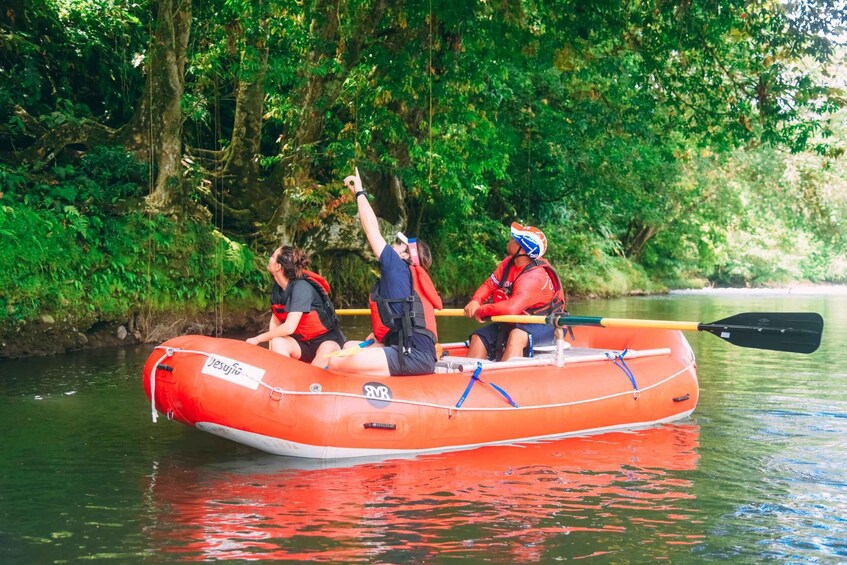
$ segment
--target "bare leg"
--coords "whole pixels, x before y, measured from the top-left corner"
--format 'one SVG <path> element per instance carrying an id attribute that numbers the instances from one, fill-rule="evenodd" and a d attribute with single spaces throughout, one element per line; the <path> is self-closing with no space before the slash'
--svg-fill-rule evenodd
<path id="1" fill-rule="evenodd" d="M 322 342 L 316 351 L 315 358 L 312 362 L 312 365 L 320 367 L 327 367 L 328 361 L 328 355 L 333 352 L 341 349 L 338 343 L 331 341 Z"/>
<path id="2" fill-rule="evenodd" d="M 298 343 L 292 337 L 285 337 L 273 338 L 269 343 L 269 349 L 274 352 L 284 356 L 293 358 L 299 360 L 302 352 Z"/>
<path id="3" fill-rule="evenodd" d="M 514 357 L 519 357 L 523 356 L 524 351 L 528 344 L 528 333 L 518 328 L 512 330 L 509 334 L 504 352 L 502 358 L 503 361 L 507 360 Z"/>
<path id="4" fill-rule="evenodd" d="M 364 348 L 360 353 L 346 357 L 333 357 L 329 358 L 329 366 L 332 371 L 347 373 L 365 374 L 377 376 L 390 376 L 386 355 L 384 348 Z"/>
<path id="5" fill-rule="evenodd" d="M 485 359 L 488 357 L 488 353 L 484 343 L 481 338 L 477 334 L 473 334 L 470 339 L 469 347 L 468 351 L 467 356 L 473 358 Z"/>

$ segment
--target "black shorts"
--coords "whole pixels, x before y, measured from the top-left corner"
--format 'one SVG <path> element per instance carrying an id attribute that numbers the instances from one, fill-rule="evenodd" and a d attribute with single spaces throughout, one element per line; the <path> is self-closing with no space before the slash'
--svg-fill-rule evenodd
<path id="1" fill-rule="evenodd" d="M 342 348 L 346 340 L 344 335 L 339 328 L 337 328 L 310 340 L 305 340 L 294 337 L 300 348 L 301 352 L 300 360 L 307 363 L 311 363 L 315 359 L 316 353 L 320 345 L 327 341 L 332 341 L 337 343 Z"/>
<path id="2" fill-rule="evenodd" d="M 388 346 L 384 348 L 389 370 L 390 376 L 407 376 L 429 374 L 434 373 L 436 360 L 433 352 L 419 349 L 413 347 L 405 354 L 396 346 Z"/>
<path id="3" fill-rule="evenodd" d="M 508 334 L 514 329 L 519 329 L 524 331 L 531 337 L 531 347 L 550 345 L 555 343 L 554 329 L 553 325 L 541 324 L 509 324 L 493 323 L 474 332 L 472 335 L 478 335 L 485 346 L 488 354 L 488 359 L 493 360 L 498 356 L 497 348 L 498 344 L 499 334 L 502 331 L 507 333 L 503 337 L 503 345 Z M 525 356 L 530 355 L 530 346 L 528 345 L 523 352 Z"/>

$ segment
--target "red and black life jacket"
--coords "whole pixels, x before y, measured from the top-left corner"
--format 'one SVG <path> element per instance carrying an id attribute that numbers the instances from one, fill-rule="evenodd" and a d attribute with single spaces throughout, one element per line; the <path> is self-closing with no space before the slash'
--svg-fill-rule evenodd
<path id="1" fill-rule="evenodd" d="M 532 270 L 539 267 L 543 268 L 547 273 L 554 288 L 554 293 L 553 297 L 549 303 L 545 305 L 532 308 L 527 308 L 524 312 L 530 315 L 546 315 L 564 313 L 566 312 L 566 299 L 560 277 L 550 263 L 543 259 L 534 259 L 519 272 L 513 281 L 508 281 L 510 271 L 514 265 L 516 256 L 512 256 L 509 260 L 504 269 L 498 284 L 499 289 L 507 299 L 513 292 L 513 288 L 519 277 Z M 493 297 L 494 301 L 498 301 L 496 297 Z"/>
<path id="2" fill-rule="evenodd" d="M 373 288 L 369 297 L 372 325 L 375 338 L 386 345 L 400 345 L 406 348 L 410 346 L 411 336 L 416 333 L 424 335 L 437 342 L 437 330 L 434 310 L 442 308 L 442 302 L 426 270 L 419 266 L 411 265 L 409 269 L 410 273 L 412 292 L 409 296 L 400 298 L 383 298 L 378 295 L 378 282 Z M 401 312 L 397 313 L 390 307 L 394 304 L 401 304 Z"/>
<path id="3" fill-rule="evenodd" d="M 304 269 L 302 278 L 292 279 L 287 290 L 290 292 L 292 284 L 303 284 L 299 281 L 305 281 L 313 287 L 321 298 L 322 306 L 318 309 L 304 313 L 296 329 L 295 333 L 291 334 L 295 339 L 310 340 L 337 328 L 339 324 L 339 320 L 329 296 L 330 287 L 326 279 L 316 273 Z M 284 291 L 278 283 L 274 282 L 272 293 L 271 307 L 274 315 L 280 323 L 284 323 L 289 313 L 285 309 Z"/>

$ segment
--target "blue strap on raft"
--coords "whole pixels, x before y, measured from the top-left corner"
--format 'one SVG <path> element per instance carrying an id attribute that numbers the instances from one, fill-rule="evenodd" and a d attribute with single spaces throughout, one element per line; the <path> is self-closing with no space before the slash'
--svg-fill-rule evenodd
<path id="1" fill-rule="evenodd" d="M 623 371 L 630 381 L 635 392 L 639 391 L 635 377 L 632 371 L 625 362 L 624 358 L 628 351 L 626 348 L 621 354 L 613 354 L 606 353 L 607 358 L 611 359 L 615 365 Z"/>
<path id="2" fill-rule="evenodd" d="M 504 397 L 511 406 L 515 407 L 519 407 L 505 391 L 494 383 L 485 382 L 479 378 L 480 373 L 482 372 L 483 366 L 481 362 L 477 362 L 477 366 L 474 372 L 471 376 L 470 380 L 465 390 L 461 396 L 455 407 L 460 408 L 466 399 L 476 381 L 490 386 Z"/>

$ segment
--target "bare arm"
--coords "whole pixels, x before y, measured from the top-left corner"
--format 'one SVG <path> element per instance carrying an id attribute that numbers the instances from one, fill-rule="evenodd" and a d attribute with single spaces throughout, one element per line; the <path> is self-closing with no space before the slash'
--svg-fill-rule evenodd
<path id="1" fill-rule="evenodd" d="M 290 312 L 287 317 L 284 323 L 280 324 L 277 319 L 273 317 L 268 331 L 246 340 L 249 343 L 256 345 L 269 341 L 274 338 L 279 337 L 283 337 L 291 335 L 296 329 L 303 314 L 302 312 Z"/>
<path id="2" fill-rule="evenodd" d="M 387 243 L 381 235 L 377 218 L 368 200 L 366 195 L 355 196 L 364 190 L 362 186 L 361 179 L 356 168 L 355 174 L 349 176 L 344 179 L 345 186 L 347 186 L 354 195 L 358 208 L 359 217 L 364 231 L 370 245 L 377 258 L 379 258 Z"/>

